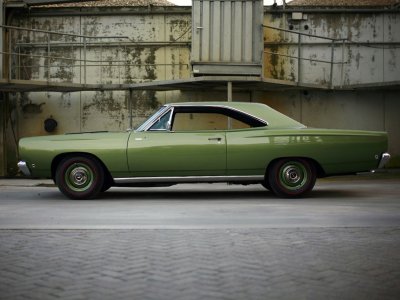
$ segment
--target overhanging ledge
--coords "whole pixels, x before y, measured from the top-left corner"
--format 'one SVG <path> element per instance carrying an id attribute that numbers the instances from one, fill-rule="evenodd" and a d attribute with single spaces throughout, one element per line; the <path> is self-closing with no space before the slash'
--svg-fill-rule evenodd
<path id="1" fill-rule="evenodd" d="M 225 87 L 227 82 L 232 82 L 241 86 L 250 88 L 251 87 L 262 82 L 261 77 L 249 76 L 203 76 L 201 77 L 195 77 L 187 79 L 170 80 L 119 84 L 87 84 L 51 82 L 44 81 L 24 80 L 12 80 L 0 79 L 0 91 L 9 92 L 67 92 L 90 91 L 135 90 L 154 90 L 158 91 L 177 90 L 210 89 Z"/>
<path id="2" fill-rule="evenodd" d="M 227 82 L 231 82 L 234 90 L 282 91 L 283 90 L 309 89 L 322 90 L 360 90 L 383 89 L 400 89 L 400 81 L 376 84 L 356 85 L 330 88 L 326 86 L 313 84 L 299 83 L 289 81 L 266 78 L 262 78 L 257 76 L 200 76 L 186 79 L 168 80 L 136 83 L 116 84 L 91 84 L 67 83 L 27 80 L 14 80 L 0 79 L 0 91 L 7 92 L 59 92 L 64 93 L 84 91 L 110 91 L 143 90 L 162 91 L 179 90 L 183 91 L 202 90 L 227 90 Z"/>

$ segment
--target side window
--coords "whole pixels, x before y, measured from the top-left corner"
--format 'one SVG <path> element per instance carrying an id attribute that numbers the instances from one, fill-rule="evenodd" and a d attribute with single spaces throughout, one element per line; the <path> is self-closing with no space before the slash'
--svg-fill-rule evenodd
<path id="1" fill-rule="evenodd" d="M 227 130 L 227 117 L 216 113 L 209 113 L 187 112 L 175 113 L 174 119 L 173 130 L 176 131 L 185 131 L 208 130 Z"/>
<path id="2" fill-rule="evenodd" d="M 239 120 L 232 118 L 228 118 L 232 121 L 229 122 L 231 122 L 230 127 L 232 129 L 240 129 L 251 128 L 251 126 L 250 125 Z"/>
<path id="3" fill-rule="evenodd" d="M 171 129 L 174 131 L 187 131 L 210 130 L 221 130 L 236 129 L 249 128 L 249 125 L 241 121 L 228 116 L 224 114 L 218 113 L 197 112 L 177 112 L 174 116 L 173 128 Z"/>
<path id="4" fill-rule="evenodd" d="M 170 130 L 170 122 L 171 110 L 165 114 L 158 119 L 150 128 L 149 130 L 152 131 L 165 131 Z"/>

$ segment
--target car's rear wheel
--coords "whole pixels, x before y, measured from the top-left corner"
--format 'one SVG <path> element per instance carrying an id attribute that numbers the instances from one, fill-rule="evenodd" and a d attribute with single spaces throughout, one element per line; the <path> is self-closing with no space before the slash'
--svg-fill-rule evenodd
<path id="1" fill-rule="evenodd" d="M 316 170 L 314 165 L 310 162 L 304 159 L 298 158 L 286 158 L 274 162 L 269 171 L 268 176 L 268 181 L 273 192 L 280 197 L 300 197 L 311 191 L 315 184 L 316 178 Z"/>
<path id="2" fill-rule="evenodd" d="M 72 199 L 93 199 L 100 193 L 103 187 L 105 178 L 104 170 L 98 160 L 94 158 L 86 156 L 65 157 L 58 165 L 55 176 L 55 180 L 58 187 L 63 194 Z"/>

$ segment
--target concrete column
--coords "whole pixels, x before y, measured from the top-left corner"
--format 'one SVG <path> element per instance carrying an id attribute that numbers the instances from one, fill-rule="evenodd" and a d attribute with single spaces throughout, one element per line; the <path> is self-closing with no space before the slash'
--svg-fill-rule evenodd
<path id="1" fill-rule="evenodd" d="M 5 164 L 5 130 L 6 114 L 4 104 L 5 102 L 4 93 L 0 92 L 0 148 L 0 176 L 5 176 Z M 3 4 L 3 0 L 0 0 L 0 24 L 4 25 L 4 19 L 3 17 L 4 13 Z M 0 48 L 2 52 L 3 50 L 3 29 L 0 29 Z M 0 55 L 1 56 L 0 63 L 0 77 L 3 78 L 3 55 Z"/>
<path id="2" fill-rule="evenodd" d="M 3 0 L 0 0 L 0 23 L 1 25 L 5 25 L 4 22 L 4 13 Z M 5 29 L 1 29 L 0 32 L 0 47 L 1 51 L 4 51 L 3 46 L 3 30 Z M 0 70 L 1 78 L 3 78 L 3 55 L 1 55 L 0 66 Z"/>

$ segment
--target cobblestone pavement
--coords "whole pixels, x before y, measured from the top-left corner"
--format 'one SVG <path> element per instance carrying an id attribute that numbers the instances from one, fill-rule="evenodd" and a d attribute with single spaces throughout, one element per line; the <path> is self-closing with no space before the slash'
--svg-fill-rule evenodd
<path id="1" fill-rule="evenodd" d="M 378 228 L 296 228 L 176 230 L 0 230 L 0 299 L 155 299 L 159 300 L 178 299 L 378 299 L 400 299 L 400 227 Z"/>

